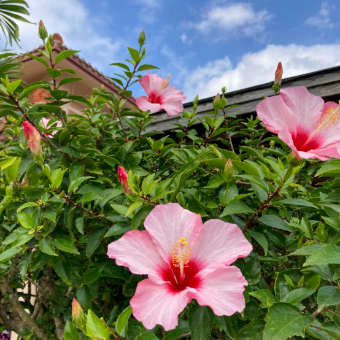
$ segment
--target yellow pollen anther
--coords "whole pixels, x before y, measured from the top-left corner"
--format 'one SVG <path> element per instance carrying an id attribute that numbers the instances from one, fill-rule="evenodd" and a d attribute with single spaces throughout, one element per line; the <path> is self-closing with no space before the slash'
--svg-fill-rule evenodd
<path id="1" fill-rule="evenodd" d="M 169 74 L 167 78 L 168 79 L 163 79 L 162 85 L 162 89 L 165 89 L 169 84 L 169 80 L 171 76 Z"/>
<path id="2" fill-rule="evenodd" d="M 188 245 L 188 244 L 187 240 L 183 237 L 181 237 L 178 243 L 174 244 L 171 251 L 172 263 L 175 267 L 179 267 L 182 269 L 185 267 L 187 267 L 190 260 L 191 254 L 191 249 Z"/>

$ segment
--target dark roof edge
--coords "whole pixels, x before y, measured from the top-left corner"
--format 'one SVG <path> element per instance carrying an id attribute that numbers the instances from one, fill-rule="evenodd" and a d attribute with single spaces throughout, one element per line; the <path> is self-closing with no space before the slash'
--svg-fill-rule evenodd
<path id="1" fill-rule="evenodd" d="M 310 77 L 316 75 L 320 75 L 328 73 L 331 71 L 335 71 L 339 70 L 340 72 L 340 66 L 336 66 L 334 67 L 328 68 L 303 74 L 282 79 L 282 83 L 284 86 L 284 84 L 297 79 L 302 79 Z M 226 97 L 235 95 L 236 94 L 240 94 L 248 92 L 253 91 L 271 86 L 274 82 L 272 81 L 270 82 L 269 82 L 241 89 L 225 93 Z M 215 96 L 211 96 L 213 97 L 209 97 L 201 99 L 197 102 L 200 104 L 204 103 L 209 102 L 215 98 Z M 186 107 L 192 106 L 192 101 L 190 102 L 184 103 L 183 106 Z M 164 110 L 162 110 L 158 112 L 164 112 Z"/>

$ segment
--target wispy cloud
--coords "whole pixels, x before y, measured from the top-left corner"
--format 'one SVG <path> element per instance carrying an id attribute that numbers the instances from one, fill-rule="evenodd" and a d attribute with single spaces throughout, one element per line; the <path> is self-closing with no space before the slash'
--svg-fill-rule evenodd
<path id="1" fill-rule="evenodd" d="M 103 71 L 108 65 L 117 59 L 120 52 L 127 44 L 122 38 L 118 37 L 111 38 L 103 33 L 104 31 L 102 24 L 98 19 L 87 10 L 81 0 L 67 0 L 67 5 L 62 1 L 40 0 L 29 0 L 30 12 L 30 21 L 38 23 L 41 18 L 50 34 L 58 32 L 62 37 L 66 46 L 71 49 L 80 50 L 82 56 L 94 66 Z M 20 52 L 26 52 L 36 48 L 41 45 L 41 41 L 38 36 L 38 29 L 37 25 L 32 25 L 20 22 L 18 22 L 20 33 L 20 44 L 22 48 Z"/>
<path id="2" fill-rule="evenodd" d="M 242 34 L 242 35 L 255 37 L 256 34 L 265 30 L 266 24 L 274 15 L 265 10 L 255 11 L 250 3 L 232 3 L 227 5 L 214 7 L 204 14 L 199 22 L 194 23 L 190 23 L 189 27 L 195 28 L 202 33 L 207 34 L 213 32 L 216 38 L 221 38 L 231 34 Z"/>
<path id="3" fill-rule="evenodd" d="M 191 70 L 187 69 L 182 71 L 185 75 L 182 80 L 184 93 L 190 101 L 197 94 L 202 98 L 215 95 L 220 91 L 223 86 L 227 86 L 228 91 L 231 91 L 264 83 L 274 79 L 274 73 L 278 62 L 282 61 L 284 72 L 284 77 L 288 77 L 302 74 L 334 66 L 340 64 L 340 44 L 328 44 L 307 46 L 293 44 L 285 46 L 269 45 L 264 49 L 255 53 L 249 53 L 243 56 L 238 64 L 233 65 L 228 57 L 210 62 L 195 69 Z"/>
<path id="4" fill-rule="evenodd" d="M 321 8 L 319 12 L 314 16 L 309 17 L 305 22 L 305 26 L 306 25 L 314 27 L 317 27 L 321 29 L 325 29 L 325 28 L 329 29 L 333 29 L 336 25 L 331 21 L 330 17 L 331 13 L 331 8 L 335 6 L 330 6 L 326 1 L 321 4 Z"/>
<path id="5" fill-rule="evenodd" d="M 145 23 L 146 24 L 152 24 L 160 20 L 159 12 L 161 11 L 161 6 L 162 0 L 130 0 L 135 4 L 133 5 L 138 6 L 138 16 L 141 22 Z"/>

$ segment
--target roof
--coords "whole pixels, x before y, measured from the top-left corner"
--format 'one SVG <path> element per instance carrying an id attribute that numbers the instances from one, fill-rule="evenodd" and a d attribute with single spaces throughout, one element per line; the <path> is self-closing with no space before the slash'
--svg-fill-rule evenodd
<path id="1" fill-rule="evenodd" d="M 340 100 L 340 66 L 329 68 L 309 73 L 282 79 L 282 87 L 305 86 L 313 94 L 328 100 Z M 227 105 L 240 105 L 231 109 L 228 113 L 237 115 L 248 115 L 256 113 L 256 106 L 261 101 L 263 96 L 271 97 L 274 93 L 272 89 L 273 81 L 267 83 L 226 93 Z M 170 116 L 163 110 L 152 115 L 156 120 L 152 122 L 147 131 L 155 130 L 160 131 L 169 131 L 177 127 L 173 123 L 184 123 L 180 116 Z M 200 118 L 213 110 L 212 102 L 215 97 L 209 97 L 199 100 L 197 108 L 197 116 Z M 193 105 L 192 102 L 184 103 L 184 109 L 190 111 Z M 198 120 L 194 124 L 202 124 Z"/>
<path id="2" fill-rule="evenodd" d="M 76 66 L 84 71 L 89 74 L 98 81 L 100 82 L 113 92 L 117 93 L 122 90 L 119 86 L 106 76 L 95 68 L 89 63 L 84 60 L 84 59 L 79 57 L 79 55 L 75 54 L 67 58 L 67 61 Z M 64 45 L 60 44 L 59 41 L 55 40 L 53 46 L 53 52 L 59 53 L 69 49 Z M 41 57 L 43 55 L 38 50 L 45 50 L 45 47 L 42 45 L 37 48 L 33 50 L 25 53 Z M 20 58 L 20 61 L 24 63 L 33 60 L 33 59 L 28 56 L 19 55 L 19 56 L 15 58 Z M 135 104 L 135 99 L 132 97 L 126 99 L 132 104 Z M 54 36 L 59 36 L 59 34 L 55 33 Z"/>

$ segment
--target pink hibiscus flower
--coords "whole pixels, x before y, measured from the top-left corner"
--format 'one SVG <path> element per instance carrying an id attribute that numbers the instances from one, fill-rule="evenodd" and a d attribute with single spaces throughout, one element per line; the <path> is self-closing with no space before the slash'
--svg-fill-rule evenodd
<path id="1" fill-rule="evenodd" d="M 226 223 L 220 220 L 212 220 L 202 223 L 201 216 L 184 209 L 177 203 L 156 206 L 147 217 L 144 224 L 146 230 L 141 231 L 137 230 L 129 231 L 121 238 L 108 246 L 108 256 L 115 259 L 117 264 L 128 267 L 133 274 L 148 275 L 148 278 L 139 283 L 135 294 L 130 302 L 135 318 L 143 323 L 147 329 L 151 329 L 157 324 L 162 325 L 166 331 L 176 328 L 178 322 L 178 315 L 193 298 L 201 305 L 210 307 L 217 316 L 225 315 L 229 316 L 237 312 L 241 312 L 245 307 L 243 292 L 247 282 L 238 268 L 229 265 L 239 258 L 245 257 L 252 251 L 252 246 L 245 238 L 241 230 L 234 224 Z"/>
<path id="2" fill-rule="evenodd" d="M 291 148 L 295 158 L 327 160 L 331 157 L 340 158 L 340 108 L 338 104 L 334 102 L 324 102 L 322 98 L 310 94 L 305 87 L 294 87 L 281 90 L 280 95 L 268 98 L 264 100 L 257 105 L 257 113 L 259 118 L 265 125 L 268 130 L 274 133 Z"/>
<path id="3" fill-rule="evenodd" d="M 169 79 L 164 79 L 155 74 L 154 75 L 149 71 L 147 75 L 142 77 L 139 81 L 141 85 L 146 92 L 147 96 L 143 96 L 136 98 L 136 104 L 141 110 L 146 111 L 150 110 L 152 114 L 162 109 L 164 109 L 170 116 L 178 114 L 183 111 L 183 105 L 182 103 L 186 98 L 181 90 L 179 90 L 173 86 L 169 86 Z"/>
<path id="4" fill-rule="evenodd" d="M 44 126 L 45 129 L 50 128 L 50 126 L 48 128 L 48 124 L 50 120 L 51 119 L 46 118 L 42 118 L 42 122 Z M 51 137 L 57 133 L 57 132 L 55 129 L 54 131 L 50 133 L 52 134 L 45 133 L 46 136 Z M 56 126 L 57 128 L 61 128 L 62 127 L 62 123 L 59 121 L 58 120 Z M 55 124 L 56 122 L 55 122 L 50 125 L 54 126 L 55 126 Z"/>

